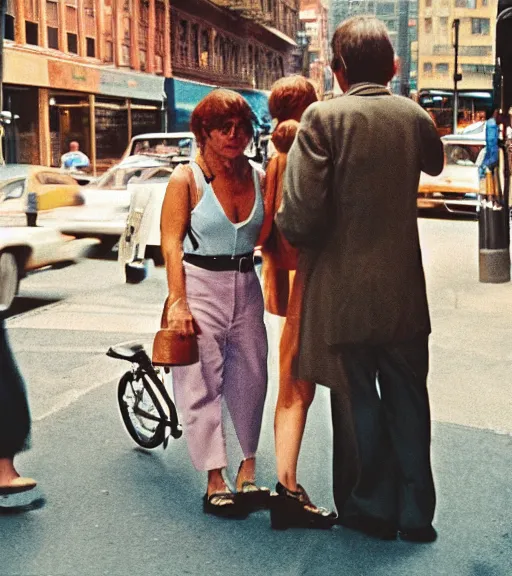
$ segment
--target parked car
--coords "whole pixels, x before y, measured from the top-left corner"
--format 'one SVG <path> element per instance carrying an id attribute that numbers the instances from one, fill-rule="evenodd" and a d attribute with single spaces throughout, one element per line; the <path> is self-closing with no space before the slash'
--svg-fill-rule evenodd
<path id="1" fill-rule="evenodd" d="M 99 240 L 91 238 L 77 239 L 62 234 L 56 230 L 40 227 L 10 226 L 12 227 L 0 227 L 0 312 L 8 310 L 13 298 L 17 294 L 20 280 L 32 271 L 53 265 L 76 261 L 87 256 Z"/>
<path id="2" fill-rule="evenodd" d="M 123 156 L 123 160 L 134 155 L 143 155 L 151 157 L 164 157 L 169 158 L 175 163 L 179 163 L 188 162 L 195 158 L 197 151 L 197 145 L 195 137 L 192 132 L 171 132 L 169 133 L 151 133 L 141 134 L 133 137 Z"/>
<path id="3" fill-rule="evenodd" d="M 463 213 L 474 212 L 478 209 L 479 179 L 478 169 L 483 159 L 485 152 L 485 136 L 483 131 L 479 130 L 474 132 L 470 131 L 464 134 L 442 136 L 445 158 L 445 164 L 441 173 L 437 176 L 432 176 L 422 173 L 420 179 L 417 204 L 419 208 L 441 208 L 453 212 L 459 212 Z"/>

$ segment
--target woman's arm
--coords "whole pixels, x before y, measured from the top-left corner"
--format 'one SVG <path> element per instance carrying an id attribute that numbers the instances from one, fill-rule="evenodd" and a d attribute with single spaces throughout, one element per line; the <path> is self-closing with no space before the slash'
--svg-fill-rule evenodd
<path id="1" fill-rule="evenodd" d="M 187 167 L 180 166 L 175 169 L 168 183 L 162 207 L 160 227 L 161 231 L 161 248 L 165 262 L 169 294 L 167 319 L 169 328 L 178 332 L 184 336 L 194 334 L 193 319 L 187 304 L 185 277 L 182 260 L 183 252 L 183 241 L 189 225 L 191 208 L 190 191 L 190 175 Z"/>

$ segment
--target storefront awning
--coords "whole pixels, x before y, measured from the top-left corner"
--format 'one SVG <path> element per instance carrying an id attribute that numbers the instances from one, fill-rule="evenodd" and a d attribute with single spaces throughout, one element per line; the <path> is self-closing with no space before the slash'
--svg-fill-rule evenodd
<path id="1" fill-rule="evenodd" d="M 165 78 L 164 89 L 167 97 L 168 117 L 169 118 L 168 127 L 169 131 L 184 131 L 189 130 L 189 123 L 192 112 L 197 104 L 212 90 L 218 87 L 213 85 L 205 84 L 177 78 Z M 271 125 L 271 120 L 268 108 L 268 94 L 264 91 L 245 89 L 234 89 L 244 97 L 250 106 L 254 114 L 254 119 L 255 127 L 261 130 L 269 129 Z"/>

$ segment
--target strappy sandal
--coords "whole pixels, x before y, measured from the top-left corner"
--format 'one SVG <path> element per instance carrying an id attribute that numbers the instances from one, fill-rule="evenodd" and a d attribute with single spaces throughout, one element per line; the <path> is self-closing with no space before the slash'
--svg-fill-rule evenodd
<path id="1" fill-rule="evenodd" d="M 301 485 L 297 485 L 298 491 L 289 490 L 279 482 L 276 486 L 277 497 L 272 498 L 271 515 L 271 528 L 279 530 L 284 530 L 288 528 L 299 527 L 305 528 L 330 529 L 335 523 L 337 518 L 336 514 L 325 509 L 314 505 L 304 489 Z"/>
<path id="2" fill-rule="evenodd" d="M 244 481 L 242 484 L 241 490 L 236 493 L 236 497 L 241 506 L 242 506 L 250 513 L 258 510 L 267 509 L 270 507 L 270 501 L 271 493 L 269 488 L 259 486 L 253 481 Z"/>
<path id="3" fill-rule="evenodd" d="M 238 503 L 235 492 L 213 492 L 209 497 L 207 492 L 203 498 L 203 509 L 204 513 L 227 518 L 245 518 L 248 514 L 244 508 Z"/>

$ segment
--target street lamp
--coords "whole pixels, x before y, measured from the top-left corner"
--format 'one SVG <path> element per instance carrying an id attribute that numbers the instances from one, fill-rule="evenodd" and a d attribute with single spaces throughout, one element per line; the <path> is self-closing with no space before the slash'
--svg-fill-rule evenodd
<path id="1" fill-rule="evenodd" d="M 460 19 L 454 19 L 452 24 L 453 38 L 453 46 L 455 50 L 454 57 L 454 70 L 453 79 L 454 83 L 453 104 L 453 133 L 456 134 L 457 132 L 458 120 L 458 82 L 462 80 L 462 74 L 458 73 L 458 62 L 459 40 L 459 33 Z"/>

